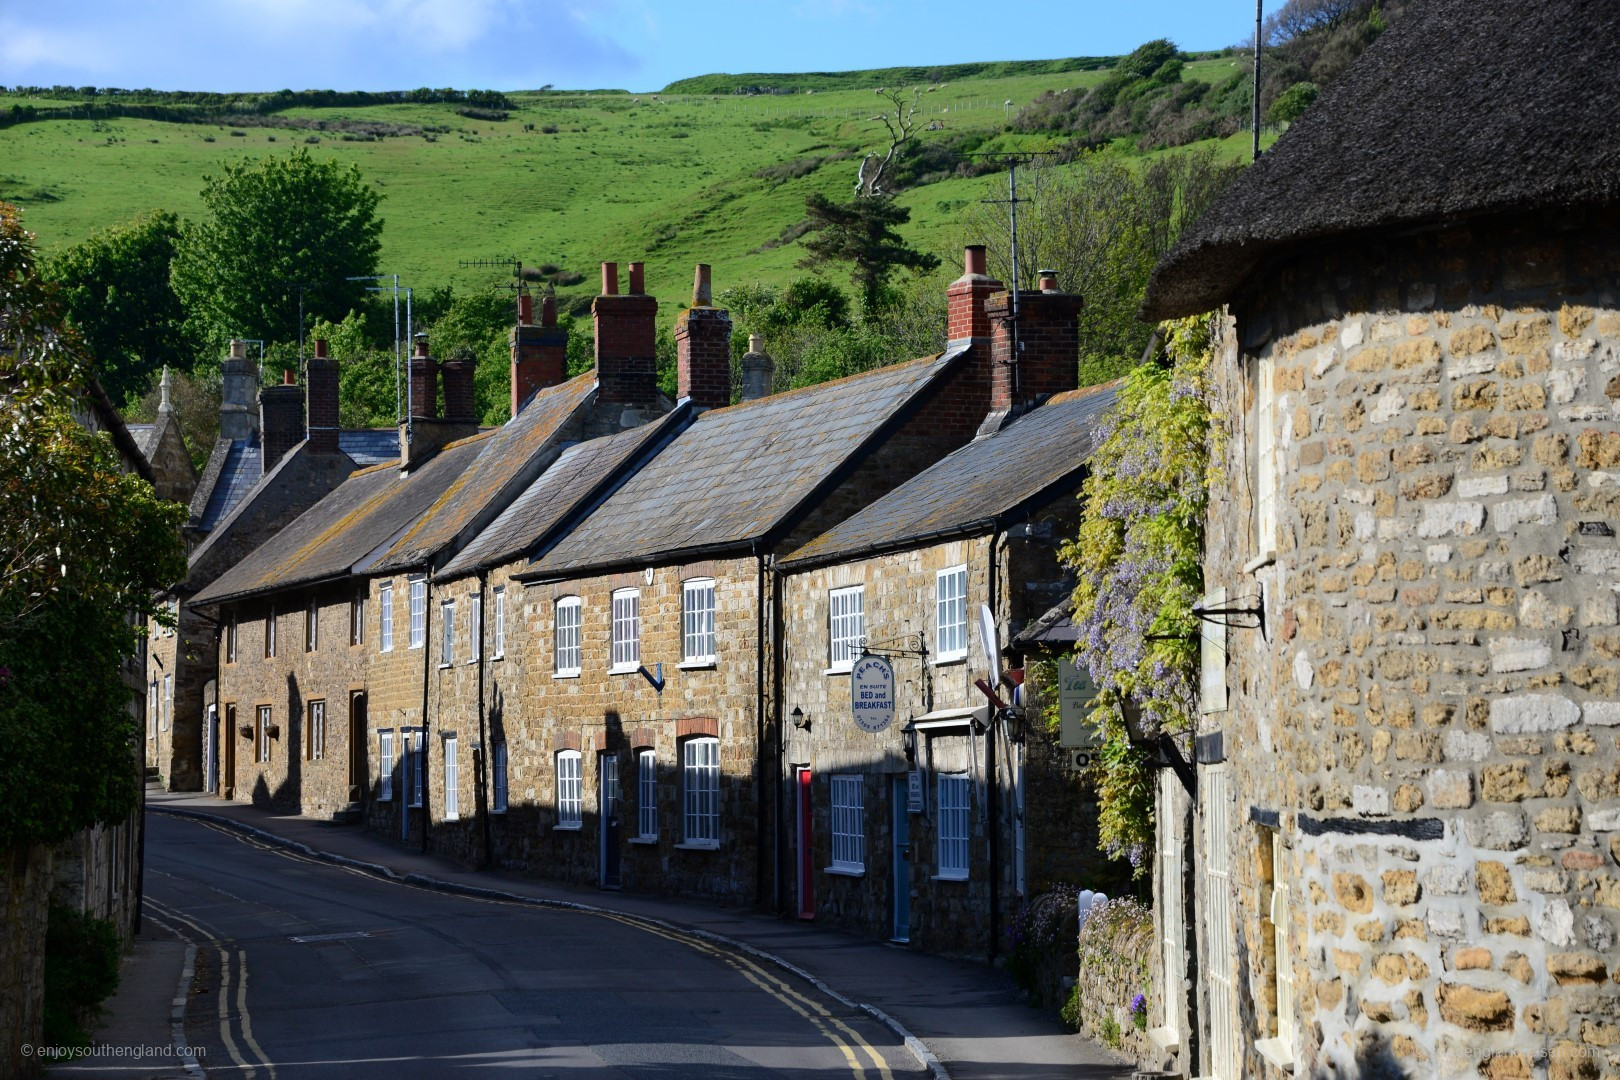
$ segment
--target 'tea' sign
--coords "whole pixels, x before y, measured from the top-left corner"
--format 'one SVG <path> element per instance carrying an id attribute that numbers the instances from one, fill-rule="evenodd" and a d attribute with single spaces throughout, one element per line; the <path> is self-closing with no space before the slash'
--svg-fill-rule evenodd
<path id="1" fill-rule="evenodd" d="M 867 655 L 860 658 L 851 670 L 851 699 L 854 721 L 859 728 L 870 733 L 880 733 L 892 724 L 895 713 L 895 679 L 892 664 L 883 657 Z"/>

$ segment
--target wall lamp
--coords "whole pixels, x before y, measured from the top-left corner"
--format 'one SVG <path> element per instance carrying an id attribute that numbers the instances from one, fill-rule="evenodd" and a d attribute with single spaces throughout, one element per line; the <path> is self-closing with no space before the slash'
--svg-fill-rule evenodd
<path id="1" fill-rule="evenodd" d="M 796 705 L 790 713 L 790 718 L 794 728 L 802 732 L 808 732 L 810 728 L 810 721 L 801 708 Z"/>

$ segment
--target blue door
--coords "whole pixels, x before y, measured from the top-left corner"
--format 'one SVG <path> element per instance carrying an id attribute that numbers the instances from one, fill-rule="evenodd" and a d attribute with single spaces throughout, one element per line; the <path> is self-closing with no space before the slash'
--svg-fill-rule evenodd
<path id="1" fill-rule="evenodd" d="M 893 776 L 890 783 L 893 845 L 891 862 L 893 898 L 892 908 L 893 914 L 892 941 L 909 942 L 910 878 L 911 848 L 909 838 L 908 783 L 906 776 Z"/>

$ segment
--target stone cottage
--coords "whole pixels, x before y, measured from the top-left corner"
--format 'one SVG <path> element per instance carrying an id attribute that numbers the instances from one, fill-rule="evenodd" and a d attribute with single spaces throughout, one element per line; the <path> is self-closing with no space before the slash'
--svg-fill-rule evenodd
<path id="1" fill-rule="evenodd" d="M 1144 312 L 1154 319 L 1226 308 L 1214 375 L 1224 469 L 1209 511 L 1205 575 L 1216 654 L 1206 659 L 1192 816 L 1161 805 L 1160 913 L 1166 983 L 1152 1019 L 1182 1075 L 1595 1077 L 1620 1071 L 1615 974 L 1620 971 L 1620 745 L 1620 540 L 1620 149 L 1612 119 L 1620 94 L 1620 8 L 1583 1 L 1428 0 L 1380 38 L 1265 157 L 1243 174 L 1154 272 Z M 1176 836 L 1191 839 L 1191 894 L 1174 887 L 1184 878 Z"/>
<path id="2" fill-rule="evenodd" d="M 787 848 L 796 914 L 933 950 L 995 957 L 1005 925 L 1027 898 L 1067 875 L 1070 866 L 1044 841 L 1085 818 L 1081 781 L 1038 718 L 992 705 L 988 689 L 1010 704 L 1015 692 L 1000 676 L 1022 662 L 1004 656 L 1005 644 L 1071 588 L 1056 559 L 1056 546 L 1077 530 L 1079 487 L 1098 418 L 1115 400 L 1112 386 L 1075 391 L 1078 300 L 1046 281 L 1041 292 L 1022 294 L 1024 350 L 1015 389 L 1007 292 L 992 295 L 991 420 L 974 440 L 791 554 L 781 563 L 784 626 L 782 706 L 794 718 L 785 738 L 784 779 L 790 793 Z M 873 655 L 887 660 L 894 677 L 893 713 L 882 726 L 856 718 L 851 670 Z M 995 634 L 987 652 L 981 643 L 980 608 L 990 612 Z M 1035 839 L 1025 827 L 1033 815 L 1043 826 Z"/>

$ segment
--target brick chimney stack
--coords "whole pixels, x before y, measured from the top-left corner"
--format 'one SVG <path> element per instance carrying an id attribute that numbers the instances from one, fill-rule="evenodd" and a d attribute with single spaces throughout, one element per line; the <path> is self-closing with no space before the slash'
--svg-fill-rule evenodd
<path id="1" fill-rule="evenodd" d="M 750 334 L 748 350 L 741 360 L 742 378 L 741 401 L 750 401 L 769 396 L 772 392 L 774 375 L 774 361 L 764 350 L 764 337 L 759 334 Z"/>
<path id="2" fill-rule="evenodd" d="M 619 296 L 617 264 L 605 261 L 602 265 L 602 293 L 592 302 L 595 342 L 595 360 L 601 402 L 653 409 L 657 402 L 655 342 L 657 300 L 644 294 L 644 267 L 639 261 L 629 265 L 629 294 Z"/>
<path id="3" fill-rule="evenodd" d="M 429 356 L 425 335 L 419 335 L 408 363 L 409 394 L 408 413 L 411 418 L 434 419 L 438 417 L 438 363 Z"/>
<path id="4" fill-rule="evenodd" d="M 985 245 L 967 245 L 964 254 L 964 274 L 947 288 L 948 326 L 947 338 L 949 342 L 972 341 L 989 345 L 992 332 L 986 308 L 990 296 L 1005 289 L 1004 285 L 987 274 Z"/>
<path id="5" fill-rule="evenodd" d="M 1061 292 L 1053 271 L 1040 271 L 1040 291 L 1022 291 L 1018 296 L 1017 356 L 1014 356 L 1012 298 L 1010 292 L 998 292 L 988 300 L 987 311 L 992 327 L 991 408 L 993 414 L 1004 412 L 1013 417 L 1050 395 L 1078 387 L 1078 329 L 1076 319 L 1084 303 L 1079 295 Z"/>
<path id="6" fill-rule="evenodd" d="M 478 418 L 475 399 L 474 378 L 476 361 L 468 349 L 458 354 L 453 354 L 441 363 L 440 368 L 444 396 L 442 420 L 454 423 L 476 424 Z"/>
<path id="7" fill-rule="evenodd" d="M 294 372 L 284 371 L 283 384 L 262 389 L 259 395 L 262 448 L 261 456 L 262 474 L 268 474 L 288 451 L 302 441 L 304 434 L 303 393 L 294 380 Z"/>
<path id="8" fill-rule="evenodd" d="M 322 338 L 314 341 L 314 356 L 308 361 L 307 376 L 307 437 L 312 453 L 340 453 L 339 442 L 339 375 L 337 362 L 328 355 L 328 342 Z"/>
<path id="9" fill-rule="evenodd" d="M 258 373 L 256 365 L 246 357 L 246 341 L 234 338 L 229 345 L 229 352 L 221 367 L 223 381 L 221 412 L 220 437 L 235 440 L 252 440 L 259 432 L 259 416 L 256 404 L 258 393 Z"/>
<path id="10" fill-rule="evenodd" d="M 731 402 L 730 336 L 732 323 L 728 310 L 712 306 L 711 267 L 707 264 L 696 264 L 692 305 L 678 316 L 674 333 L 677 353 L 678 398 L 690 398 L 697 410 L 726 407 Z"/>
<path id="11" fill-rule="evenodd" d="M 519 319 L 511 334 L 511 415 L 515 417 L 525 402 L 539 389 L 560 384 L 566 377 L 567 331 L 557 326 L 555 298 L 549 294 L 542 297 L 539 324 L 534 322 L 532 297 L 526 293 L 519 296 Z"/>

